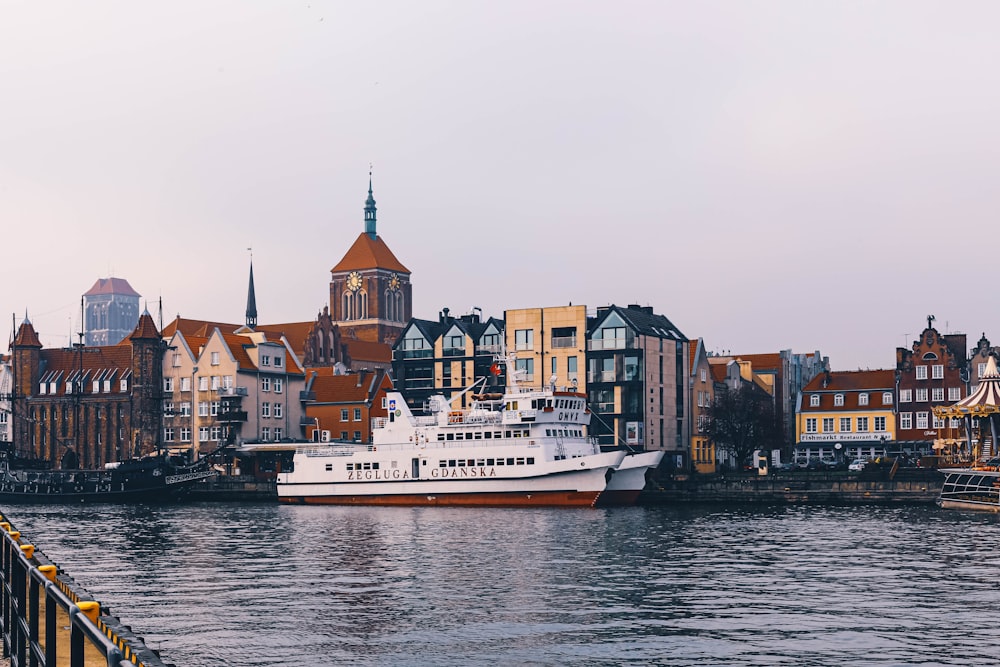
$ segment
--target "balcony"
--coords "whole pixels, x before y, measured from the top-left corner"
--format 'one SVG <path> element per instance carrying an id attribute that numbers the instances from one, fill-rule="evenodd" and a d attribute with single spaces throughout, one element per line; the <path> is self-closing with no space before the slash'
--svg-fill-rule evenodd
<path id="1" fill-rule="evenodd" d="M 244 422 L 248 421 L 248 415 L 247 411 L 239 410 L 232 410 L 225 412 L 220 412 L 217 418 L 217 422 L 222 423 L 231 423 Z"/>
<path id="2" fill-rule="evenodd" d="M 219 396 L 239 396 L 244 397 L 248 395 L 248 391 L 246 387 L 226 387 L 218 389 Z"/>
<path id="3" fill-rule="evenodd" d="M 442 357 L 458 357 L 465 356 L 466 354 L 465 348 L 446 348 L 442 350 Z"/>
<path id="4" fill-rule="evenodd" d="M 299 392 L 299 401 L 316 401 L 316 395 L 314 391 L 308 391 L 304 390 Z"/>
<path id="5" fill-rule="evenodd" d="M 577 336 L 571 336 L 569 337 L 553 337 L 551 341 L 551 347 L 554 349 L 558 349 L 573 348 L 577 346 Z"/>
<path id="6" fill-rule="evenodd" d="M 595 351 L 634 348 L 634 343 L 630 344 L 626 338 L 615 338 L 613 339 L 593 339 L 588 341 L 587 349 L 590 351 Z"/>
<path id="7" fill-rule="evenodd" d="M 616 382 L 616 376 L 615 371 L 600 371 L 588 373 L 587 378 L 588 383 L 607 382 Z"/>
<path id="8" fill-rule="evenodd" d="M 399 360 L 411 359 L 432 358 L 433 356 L 433 349 L 420 349 L 418 350 L 395 350 L 393 353 L 393 360 Z"/>

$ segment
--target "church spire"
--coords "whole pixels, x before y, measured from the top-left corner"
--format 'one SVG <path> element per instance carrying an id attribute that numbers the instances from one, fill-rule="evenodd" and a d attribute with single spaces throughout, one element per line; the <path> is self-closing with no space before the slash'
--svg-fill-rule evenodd
<path id="1" fill-rule="evenodd" d="M 257 311 L 255 299 L 255 294 L 253 270 L 252 259 L 252 253 L 251 255 L 248 292 L 246 311 L 246 326 L 252 329 L 256 327 L 257 323 Z"/>
<path id="2" fill-rule="evenodd" d="M 376 239 L 376 203 L 373 196 L 372 183 L 372 173 L 370 165 L 369 180 L 369 185 L 368 196 L 365 205 L 364 213 L 365 221 L 365 231 L 372 239 Z"/>

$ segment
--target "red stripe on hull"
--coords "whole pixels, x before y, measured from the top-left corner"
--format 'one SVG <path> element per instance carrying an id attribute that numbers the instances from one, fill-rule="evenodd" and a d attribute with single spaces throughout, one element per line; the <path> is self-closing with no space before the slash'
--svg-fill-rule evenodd
<path id="1" fill-rule="evenodd" d="M 594 507 L 601 492 L 597 491 L 584 492 L 568 491 L 541 491 L 535 492 L 480 493 L 419 494 L 339 496 L 304 496 L 280 497 L 279 502 L 289 504 L 332 505 L 428 506 L 505 507 Z"/>
<path id="2" fill-rule="evenodd" d="M 597 503 L 597 507 L 609 507 L 630 506 L 635 505 L 641 492 L 640 490 L 605 490 L 600 496 Z"/>

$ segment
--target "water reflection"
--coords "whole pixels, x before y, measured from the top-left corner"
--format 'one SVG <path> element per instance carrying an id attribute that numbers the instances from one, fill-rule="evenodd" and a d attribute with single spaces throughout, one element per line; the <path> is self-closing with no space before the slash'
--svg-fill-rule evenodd
<path id="1" fill-rule="evenodd" d="M 1000 598 L 996 588 L 998 521 L 996 516 L 942 511 L 932 507 L 633 508 L 597 510 L 317 507 L 205 504 L 167 507 L 10 507 L 7 514 L 43 551 L 178 665 L 269 665 L 410 664 L 419 665 L 806 664 L 988 664 L 1000 653 L 991 618 Z"/>

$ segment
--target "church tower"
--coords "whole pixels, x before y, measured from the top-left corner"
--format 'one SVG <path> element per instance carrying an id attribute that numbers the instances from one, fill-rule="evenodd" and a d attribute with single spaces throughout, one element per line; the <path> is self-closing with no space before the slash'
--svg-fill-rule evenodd
<path id="1" fill-rule="evenodd" d="M 412 315 L 412 293 L 409 270 L 400 262 L 377 233 L 377 212 L 370 175 L 368 195 L 364 208 L 364 230 L 344 256 L 331 270 L 330 297 L 330 311 L 332 319 L 346 336 L 365 341 L 393 344 Z"/>

